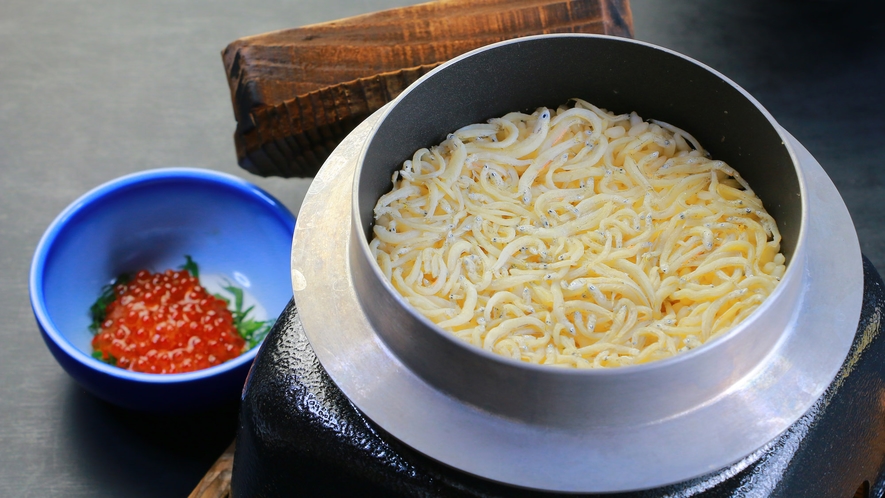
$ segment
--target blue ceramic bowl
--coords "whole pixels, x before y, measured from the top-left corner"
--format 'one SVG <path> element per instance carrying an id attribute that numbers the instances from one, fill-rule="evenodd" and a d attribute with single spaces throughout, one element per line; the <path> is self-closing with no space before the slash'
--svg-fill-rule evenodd
<path id="1" fill-rule="evenodd" d="M 223 278 L 243 289 L 258 303 L 259 313 L 274 320 L 291 298 L 289 259 L 295 219 L 282 203 L 254 185 L 230 175 L 200 169 L 172 168 L 146 171 L 125 176 L 95 188 L 71 204 L 51 223 L 36 248 L 30 271 L 30 301 L 45 342 L 61 366 L 84 388 L 108 402 L 134 410 L 172 413 L 196 410 L 238 398 L 258 346 L 226 363 L 195 372 L 176 374 L 150 374 L 127 371 L 92 358 L 89 308 L 104 287 L 118 275 L 148 269 L 154 272 L 180 268 L 188 254 L 199 264 L 201 280 Z"/>

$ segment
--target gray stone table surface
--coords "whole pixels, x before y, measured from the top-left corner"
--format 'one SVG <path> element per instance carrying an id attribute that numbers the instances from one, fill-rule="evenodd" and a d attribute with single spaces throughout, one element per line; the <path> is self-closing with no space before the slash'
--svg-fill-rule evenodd
<path id="1" fill-rule="evenodd" d="M 232 138 L 235 123 L 219 51 L 239 37 L 404 5 L 406 0 L 308 0 L 235 2 L 230 0 L 4 0 L 0 7 L 0 339 L 0 497 L 186 497 L 235 434 L 236 405 L 208 413 L 166 418 L 132 413 L 109 406 L 78 388 L 54 361 L 40 337 L 29 306 L 27 279 L 31 256 L 44 229 L 67 204 L 96 185 L 130 172 L 165 166 L 192 166 L 230 172 L 264 187 L 296 212 L 310 180 L 258 179 L 237 167 Z M 728 2 L 633 0 L 635 37 L 680 51 L 714 67 L 745 87 L 821 162 L 844 197 L 856 225 L 863 251 L 880 270 L 885 268 L 885 237 L 881 230 L 885 216 L 885 21 L 877 1 L 866 0 L 851 2 L 791 0 Z"/>

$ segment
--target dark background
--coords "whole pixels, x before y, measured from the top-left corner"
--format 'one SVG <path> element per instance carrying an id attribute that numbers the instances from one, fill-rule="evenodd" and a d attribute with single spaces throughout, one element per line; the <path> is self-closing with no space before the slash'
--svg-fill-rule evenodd
<path id="1" fill-rule="evenodd" d="M 0 7 L 0 335 L 0 497 L 186 496 L 234 436 L 237 406 L 185 417 L 160 417 L 128 413 L 97 400 L 74 384 L 54 361 L 40 338 L 28 301 L 27 277 L 32 253 L 44 229 L 65 206 L 92 187 L 126 173 L 163 166 L 193 166 L 225 171 L 247 178 L 273 193 L 296 212 L 310 180 L 257 179 L 237 167 L 231 138 L 235 124 L 219 51 L 235 38 L 403 5 L 411 2 L 388 0 L 231 1 L 5 0 Z M 633 0 L 635 37 L 687 54 L 713 67 L 744 87 L 817 158 L 842 193 L 856 227 L 863 251 L 879 269 L 885 268 L 885 166 L 885 9 L 873 1 L 748 0 L 739 2 Z"/>

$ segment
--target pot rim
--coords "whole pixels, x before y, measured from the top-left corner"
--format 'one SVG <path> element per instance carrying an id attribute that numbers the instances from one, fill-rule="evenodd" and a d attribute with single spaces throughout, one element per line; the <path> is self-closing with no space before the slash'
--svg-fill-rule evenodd
<path id="1" fill-rule="evenodd" d="M 652 371 L 666 367 L 670 364 L 691 361 L 694 357 L 704 354 L 706 350 L 739 334 L 745 329 L 753 327 L 766 310 L 782 305 L 780 296 L 787 293 L 785 282 L 801 278 L 802 269 L 791 263 L 803 251 L 805 243 L 805 221 L 807 217 L 806 185 L 798 171 L 798 161 L 789 136 L 768 111 L 754 97 L 732 80 L 709 66 L 678 52 L 646 42 L 607 35 L 575 33 L 559 33 L 557 34 L 533 35 L 494 43 L 471 51 L 449 60 L 425 74 L 408 87 L 395 99 L 379 111 L 380 115 L 361 151 L 353 181 L 352 218 L 355 232 L 361 232 L 359 212 L 359 184 L 366 153 L 379 128 L 395 108 L 398 103 L 407 97 L 413 90 L 438 73 L 476 54 L 508 45 L 552 38 L 588 38 L 605 39 L 644 46 L 683 59 L 700 67 L 720 78 L 742 94 L 768 120 L 775 132 L 779 135 L 796 171 L 801 195 L 801 222 L 794 253 L 787 262 L 787 268 L 781 282 L 763 304 L 738 325 L 699 347 L 667 358 L 637 365 L 597 369 L 561 369 L 543 365 L 523 362 L 489 352 L 471 345 L 444 330 L 410 306 L 384 277 L 376 263 L 370 265 L 375 275 L 390 294 L 418 321 L 429 330 L 439 334 L 458 346 L 472 353 L 481 355 L 488 361 L 500 362 L 544 373 L 552 370 L 558 375 L 567 375 L 619 376 L 626 372 Z M 370 253 L 368 241 L 365 237 L 354 237 L 353 241 L 367 257 Z"/>

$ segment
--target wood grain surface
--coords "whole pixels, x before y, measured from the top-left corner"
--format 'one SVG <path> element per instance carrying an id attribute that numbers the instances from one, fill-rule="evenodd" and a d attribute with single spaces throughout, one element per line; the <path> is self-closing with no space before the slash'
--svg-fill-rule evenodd
<path id="1" fill-rule="evenodd" d="M 394 98 L 410 84 L 437 65 L 470 50 L 495 42 L 528 35 L 552 33 L 597 33 L 628 37 L 633 35 L 632 16 L 628 0 L 442 0 L 382 11 L 339 20 L 242 38 L 231 43 L 222 53 L 237 124 L 234 136 L 239 165 L 260 176 L 312 177 L 337 144 L 363 119 Z"/>
<path id="2" fill-rule="evenodd" d="M 233 441 L 230 445 L 213 465 L 196 487 L 187 498 L 230 498 L 231 479 L 236 441 Z"/>

